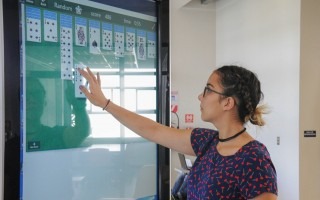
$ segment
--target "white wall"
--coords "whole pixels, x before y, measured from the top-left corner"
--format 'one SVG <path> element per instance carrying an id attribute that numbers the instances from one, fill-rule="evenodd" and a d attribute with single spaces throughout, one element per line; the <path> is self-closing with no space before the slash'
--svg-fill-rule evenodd
<path id="1" fill-rule="evenodd" d="M 203 91 L 209 76 L 214 69 L 215 63 L 215 36 L 214 17 L 215 15 L 213 10 L 207 10 L 199 8 L 191 8 L 186 6 L 180 7 L 179 5 L 179 1 L 170 1 L 170 54 L 171 76 L 171 91 L 178 91 L 179 95 L 178 99 L 179 105 L 178 113 L 180 118 L 180 127 L 184 128 L 189 125 L 184 123 L 184 115 L 190 113 L 195 115 L 194 126 L 209 126 L 201 121 L 200 114 L 200 104 L 197 96 Z"/>
<path id="2" fill-rule="evenodd" d="M 248 68 L 257 73 L 262 85 L 262 90 L 265 96 L 264 102 L 268 104 L 272 112 L 266 116 L 267 126 L 260 129 L 251 128 L 251 134 L 266 145 L 269 150 L 278 174 L 279 199 L 288 199 L 292 200 L 299 199 L 299 69 L 300 37 L 300 0 L 243 0 L 241 1 L 229 0 L 218 1 L 216 16 L 216 55 L 217 65 L 236 63 Z M 278 135 L 280 138 L 280 146 L 276 143 Z"/>
<path id="3" fill-rule="evenodd" d="M 198 127 L 211 126 L 201 121 L 200 112 L 200 105 L 198 100 L 198 96 L 202 91 L 207 81 L 207 79 L 213 70 L 215 63 L 215 31 L 214 20 L 215 14 L 212 9 L 207 9 L 208 7 L 189 5 L 186 0 L 183 1 L 173 0 L 170 3 L 170 55 L 171 77 L 171 91 L 178 91 L 178 101 L 179 103 L 178 114 L 180 118 L 180 127 L 184 128 L 189 125 L 184 123 L 184 118 L 185 114 L 194 114 L 195 120 L 191 126 L 196 126 Z M 174 168 L 179 168 L 179 164 L 175 152 L 172 152 L 171 165 L 171 183 L 174 183 L 177 174 Z"/>
<path id="4" fill-rule="evenodd" d="M 4 53 L 3 48 L 4 50 L 3 33 L 3 12 L 2 1 L 0 1 L 0 199 L 4 198 L 3 197 L 3 183 L 4 157 L 4 138 L 5 134 L 4 121 L 5 121 L 4 116 Z"/>

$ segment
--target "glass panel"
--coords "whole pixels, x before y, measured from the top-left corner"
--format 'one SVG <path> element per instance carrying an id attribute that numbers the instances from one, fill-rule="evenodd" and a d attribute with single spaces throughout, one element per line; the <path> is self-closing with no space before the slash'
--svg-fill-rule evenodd
<path id="1" fill-rule="evenodd" d="M 114 118 L 111 115 L 107 114 L 90 114 L 89 117 L 90 117 L 91 133 L 91 137 L 101 138 L 106 137 L 120 137 L 120 123 Z"/>
<path id="2" fill-rule="evenodd" d="M 156 87 L 156 76 L 152 75 L 131 75 L 129 76 L 125 76 L 124 79 L 124 86 L 127 87 Z"/>
<path id="3" fill-rule="evenodd" d="M 156 91 L 154 90 L 138 90 L 137 93 L 137 109 L 140 110 L 156 110 Z"/>
<path id="4" fill-rule="evenodd" d="M 147 69 L 143 68 L 134 68 L 130 69 L 124 69 L 125 72 L 156 72 L 156 69 L 154 68 Z"/>
<path id="5" fill-rule="evenodd" d="M 142 2 L 134 0 L 126 1 L 89 1 L 67 0 L 67 1 L 54 0 L 50 1 L 20 1 L 21 43 L 21 71 L 23 86 L 21 90 L 22 132 L 24 144 L 22 146 L 21 200 L 74 200 L 157 199 L 157 145 L 146 140 L 131 132 L 117 121 L 111 114 L 91 104 L 79 89 L 80 84 L 86 86 L 87 81 L 78 73 L 78 68 L 90 67 L 94 74 L 99 72 L 101 79 L 101 86 L 104 93 L 113 102 L 130 110 L 140 112 L 151 119 L 156 120 L 156 70 L 157 62 L 156 47 L 157 35 L 156 2 L 146 0 Z M 149 6 L 150 10 L 143 13 L 129 11 L 128 4 L 133 8 Z M 124 8 L 114 7 L 105 3 L 120 3 Z M 146 112 L 155 112 L 149 115 L 142 112 Z M 144 6 L 136 6 L 138 2 Z"/>
<path id="6" fill-rule="evenodd" d="M 108 87 L 120 87 L 120 79 L 119 75 L 100 75 L 101 79 L 101 86 L 103 87 L 107 86 Z"/>
<path id="7" fill-rule="evenodd" d="M 136 99 L 137 98 L 136 95 L 136 89 L 126 89 L 125 92 L 125 101 L 124 103 L 125 107 L 132 111 L 136 111 L 137 104 Z"/>

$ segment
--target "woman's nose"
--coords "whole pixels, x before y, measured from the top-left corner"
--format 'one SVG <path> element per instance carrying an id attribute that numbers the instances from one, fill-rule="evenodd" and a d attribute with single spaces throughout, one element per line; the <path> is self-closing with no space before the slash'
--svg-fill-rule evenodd
<path id="1" fill-rule="evenodd" d="M 201 93 L 198 95 L 198 99 L 200 102 L 203 96 L 203 93 Z"/>

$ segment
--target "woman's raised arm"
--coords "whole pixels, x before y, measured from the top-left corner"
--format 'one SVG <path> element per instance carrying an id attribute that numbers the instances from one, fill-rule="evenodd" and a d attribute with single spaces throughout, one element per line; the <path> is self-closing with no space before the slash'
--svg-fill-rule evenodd
<path id="1" fill-rule="evenodd" d="M 81 91 L 83 92 L 91 103 L 106 110 L 122 124 L 137 134 L 146 139 L 166 147 L 185 154 L 190 155 L 194 155 L 190 140 L 191 130 L 187 130 L 171 128 L 167 126 L 158 123 L 152 120 L 137 114 L 119 106 L 113 103 L 110 99 L 106 98 L 101 89 L 101 82 L 99 72 L 96 77 L 88 67 L 86 70 L 80 68 L 79 71 L 84 78 L 88 81 L 89 85 L 89 89 L 83 86 L 80 86 Z"/>

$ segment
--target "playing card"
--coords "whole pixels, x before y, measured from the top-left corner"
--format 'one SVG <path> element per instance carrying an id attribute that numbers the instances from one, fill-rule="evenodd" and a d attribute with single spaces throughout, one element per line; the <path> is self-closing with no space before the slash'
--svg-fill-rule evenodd
<path id="1" fill-rule="evenodd" d="M 102 49 L 108 50 L 112 50 L 113 48 L 113 33 L 112 24 L 108 23 L 102 23 Z"/>
<path id="2" fill-rule="evenodd" d="M 28 6 L 26 6 L 26 35 L 27 41 L 38 42 L 40 43 L 41 41 L 41 13 L 40 9 Z"/>
<path id="3" fill-rule="evenodd" d="M 126 30 L 126 50 L 132 52 L 134 50 L 135 40 L 135 29 L 127 27 Z"/>
<path id="4" fill-rule="evenodd" d="M 61 14 L 60 17 L 60 47 L 61 67 L 61 78 L 64 79 L 72 80 L 73 56 L 73 48 L 72 41 L 73 43 L 72 30 L 72 16 L 63 14 Z"/>
<path id="5" fill-rule="evenodd" d="M 87 46 L 87 20 L 85 18 L 75 17 L 75 44 L 79 46 Z"/>
<path id="6" fill-rule="evenodd" d="M 57 32 L 57 13 L 50 11 L 46 10 L 45 9 L 43 13 L 44 17 L 44 22 L 43 20 L 44 26 L 44 40 L 50 42 L 56 42 L 58 41 Z"/>
<path id="7" fill-rule="evenodd" d="M 149 32 L 147 33 L 148 45 L 147 49 L 148 51 L 148 58 L 155 58 L 156 56 L 156 34 L 153 32 Z"/>
<path id="8" fill-rule="evenodd" d="M 93 20 L 89 20 L 89 52 L 93 54 L 101 54 L 100 47 L 100 22 L 98 21 Z"/>
<path id="9" fill-rule="evenodd" d="M 79 87 L 82 85 L 85 85 L 86 87 L 87 82 L 86 80 L 78 71 L 79 68 L 84 68 L 86 67 L 80 64 L 75 64 L 75 69 L 74 73 L 75 73 L 74 77 L 75 91 L 75 97 L 78 98 L 86 98 L 84 94 L 80 89 Z"/>
<path id="10" fill-rule="evenodd" d="M 124 55 L 124 27 L 122 26 L 116 25 L 114 26 L 115 36 L 115 55 L 118 57 L 123 57 Z"/>
<path id="11" fill-rule="evenodd" d="M 146 32 L 142 30 L 137 30 L 137 58 L 140 60 L 146 60 Z"/>

